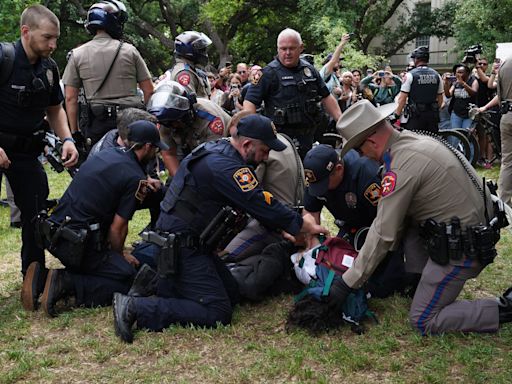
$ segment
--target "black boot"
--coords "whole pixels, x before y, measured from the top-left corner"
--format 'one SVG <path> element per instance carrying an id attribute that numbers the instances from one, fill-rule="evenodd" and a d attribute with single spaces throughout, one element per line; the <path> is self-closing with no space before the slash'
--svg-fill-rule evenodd
<path id="1" fill-rule="evenodd" d="M 22 304 L 25 310 L 30 311 L 35 311 L 38 307 L 38 300 L 40 296 L 44 289 L 46 279 L 48 270 L 38 262 L 32 262 L 27 269 L 23 282 L 21 293 L 21 298 Z"/>
<path id="2" fill-rule="evenodd" d="M 140 268 L 135 277 L 131 287 L 127 295 L 137 297 L 147 297 L 152 295 L 156 293 L 158 278 L 157 272 L 148 265 L 144 264 Z"/>
<path id="3" fill-rule="evenodd" d="M 505 291 L 503 295 L 498 298 L 499 308 L 499 324 L 510 322 L 512 322 L 512 287 L 511 287 Z"/>
<path id="4" fill-rule="evenodd" d="M 68 299 L 75 295 L 74 286 L 71 280 L 71 276 L 63 269 L 51 269 L 48 273 L 41 301 L 42 308 L 49 317 L 56 317 L 58 314 L 56 307 L 57 302 L 61 300 Z"/>
<path id="5" fill-rule="evenodd" d="M 114 293 L 113 302 L 112 304 L 113 308 L 114 322 L 115 332 L 124 342 L 131 343 L 133 342 L 133 335 L 132 328 L 136 320 L 136 309 L 134 299 L 130 296 L 124 295 L 120 293 Z"/>

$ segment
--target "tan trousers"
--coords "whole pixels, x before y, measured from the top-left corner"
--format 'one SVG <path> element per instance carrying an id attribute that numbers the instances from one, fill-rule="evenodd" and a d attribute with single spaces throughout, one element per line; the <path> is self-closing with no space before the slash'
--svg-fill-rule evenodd
<path id="1" fill-rule="evenodd" d="M 506 204 L 510 205 L 512 197 L 512 111 L 502 116 L 500 125 L 501 139 L 501 149 L 502 155 L 500 173 L 498 183 L 498 192 L 499 196 Z"/>

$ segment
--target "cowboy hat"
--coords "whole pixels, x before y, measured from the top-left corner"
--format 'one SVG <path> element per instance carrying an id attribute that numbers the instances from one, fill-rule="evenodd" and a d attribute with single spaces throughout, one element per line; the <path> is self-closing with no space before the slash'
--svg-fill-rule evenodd
<path id="1" fill-rule="evenodd" d="M 364 99 L 349 107 L 342 115 L 337 124 L 337 129 L 341 134 L 345 142 L 340 155 L 342 157 L 351 149 L 359 147 L 365 140 L 369 136 L 375 132 L 375 126 L 380 122 L 385 119 L 395 111 L 397 104 L 395 103 L 386 104 L 377 108 L 369 101 Z"/>

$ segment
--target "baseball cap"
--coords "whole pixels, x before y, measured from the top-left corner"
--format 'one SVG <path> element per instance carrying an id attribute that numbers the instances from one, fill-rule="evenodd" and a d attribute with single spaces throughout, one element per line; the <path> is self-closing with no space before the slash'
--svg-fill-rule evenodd
<path id="1" fill-rule="evenodd" d="M 256 114 L 252 114 L 241 119 L 240 120 L 237 125 L 237 129 L 238 135 L 260 140 L 266 144 L 271 149 L 277 151 L 283 151 L 287 146 L 277 138 L 277 131 L 275 126 L 271 120 L 264 116 Z"/>
<path id="2" fill-rule="evenodd" d="M 332 146 L 324 144 L 319 144 L 307 152 L 303 163 L 305 176 L 308 183 L 308 191 L 314 196 L 322 196 L 326 194 L 328 190 L 329 178 L 330 173 L 338 162 L 339 157 L 337 151 Z"/>
<path id="3" fill-rule="evenodd" d="M 140 120 L 133 122 L 127 126 L 128 133 L 126 138 L 130 141 L 138 143 L 149 143 L 154 145 L 158 147 L 162 150 L 167 150 L 169 149 L 168 145 L 161 141 L 160 135 L 157 126 L 153 123 L 149 121 L 145 120 Z"/>

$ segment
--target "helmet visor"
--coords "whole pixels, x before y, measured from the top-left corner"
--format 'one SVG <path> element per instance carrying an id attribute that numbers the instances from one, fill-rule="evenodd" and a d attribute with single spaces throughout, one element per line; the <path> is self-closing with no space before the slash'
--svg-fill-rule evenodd
<path id="1" fill-rule="evenodd" d="M 186 111 L 190 109 L 190 104 L 189 100 L 185 97 L 173 94 L 166 92 L 155 92 L 151 97 L 148 103 L 147 107 L 148 111 L 155 109 L 173 109 L 182 111 Z"/>
<path id="2" fill-rule="evenodd" d="M 200 38 L 191 43 L 194 49 L 199 50 L 205 49 L 207 47 L 212 44 L 212 42 L 210 38 L 205 34 L 201 32 L 200 34 Z"/>

